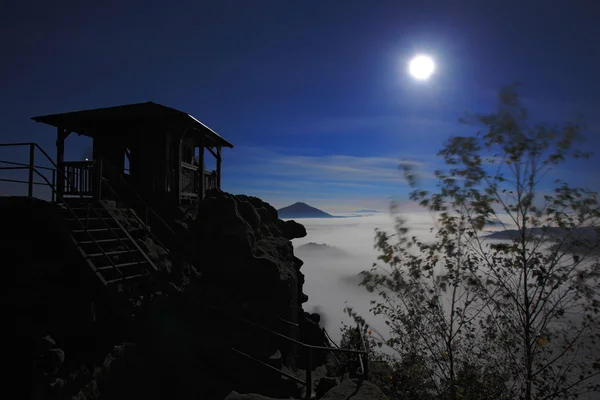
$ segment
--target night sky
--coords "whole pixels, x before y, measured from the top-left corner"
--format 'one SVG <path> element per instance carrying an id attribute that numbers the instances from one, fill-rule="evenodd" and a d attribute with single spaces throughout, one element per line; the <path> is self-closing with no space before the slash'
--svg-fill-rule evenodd
<path id="1" fill-rule="evenodd" d="M 432 171 L 439 162 L 435 155 L 450 135 L 474 133 L 474 129 L 458 124 L 457 120 L 465 111 L 493 111 L 500 86 L 519 80 L 525 102 L 536 120 L 552 122 L 570 121 L 581 112 L 588 125 L 586 149 L 600 153 L 600 22 L 600 7 L 593 1 L 412 1 L 174 1 L 170 2 L 136 1 L 17 1 L 0 6 L 1 142 L 36 141 L 54 156 L 55 128 L 31 121 L 32 116 L 140 102 L 152 101 L 188 112 L 237 146 L 224 151 L 223 190 L 258 196 L 279 208 L 299 200 L 335 213 L 363 208 L 385 208 L 387 198 L 408 193 L 397 165 L 402 158 L 418 162 L 424 171 Z M 597 157 L 585 163 L 568 163 L 558 174 L 573 184 L 600 190 Z M 438 69 L 428 82 L 415 81 L 406 72 L 406 62 L 418 52 L 433 56 Z M 90 143 L 86 138 L 68 137 L 66 160 L 81 160 Z M 0 151 L 0 159 L 13 159 L 16 153 Z"/>

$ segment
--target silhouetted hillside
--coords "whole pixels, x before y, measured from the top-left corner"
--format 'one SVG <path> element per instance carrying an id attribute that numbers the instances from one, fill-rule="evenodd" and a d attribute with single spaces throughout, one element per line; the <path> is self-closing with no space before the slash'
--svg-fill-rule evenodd
<path id="1" fill-rule="evenodd" d="M 302 202 L 298 202 L 278 210 L 277 209 L 279 218 L 293 219 L 304 218 L 335 218 L 335 217 L 323 211 Z"/>
<path id="2" fill-rule="evenodd" d="M 557 227 L 550 227 L 546 228 L 535 228 L 527 230 L 525 235 L 532 236 L 542 237 L 548 242 L 553 244 L 554 250 L 560 245 L 562 251 L 566 251 L 574 253 L 586 252 L 592 249 L 597 253 L 599 242 L 599 236 L 595 227 L 584 227 L 567 230 Z M 485 237 L 489 239 L 504 240 L 517 239 L 521 233 L 517 230 L 512 229 L 492 233 Z"/>
<path id="3" fill-rule="evenodd" d="M 344 250 L 324 244 L 319 244 L 312 242 L 300 246 L 296 248 L 296 254 L 301 257 L 312 257 L 316 256 L 323 257 L 348 257 L 350 254 Z"/>

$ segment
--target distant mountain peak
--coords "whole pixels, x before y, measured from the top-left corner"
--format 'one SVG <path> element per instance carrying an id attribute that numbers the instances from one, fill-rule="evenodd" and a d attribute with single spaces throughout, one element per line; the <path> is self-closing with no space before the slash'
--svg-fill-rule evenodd
<path id="1" fill-rule="evenodd" d="M 323 211 L 302 202 L 297 202 L 289 206 L 285 207 L 278 210 L 279 218 L 333 218 L 335 217 Z"/>

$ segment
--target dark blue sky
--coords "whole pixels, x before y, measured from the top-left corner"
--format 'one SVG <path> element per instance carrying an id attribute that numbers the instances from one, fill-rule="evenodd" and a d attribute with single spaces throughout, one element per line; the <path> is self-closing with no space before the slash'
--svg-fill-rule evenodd
<path id="1" fill-rule="evenodd" d="M 224 190 L 257 195 L 279 207 L 301 200 L 334 212 L 351 209 L 382 207 L 388 197 L 407 192 L 396 167 L 399 159 L 410 158 L 430 170 L 436 166 L 436 153 L 449 135 L 473 132 L 455 122 L 464 111 L 493 111 L 496 89 L 515 80 L 525 83 L 522 93 L 536 119 L 563 122 L 582 112 L 588 124 L 588 149 L 600 151 L 600 78 L 600 8 L 592 1 L 432 1 L 256 1 L 145 1 L 59 2 L 13 1 L 0 7 L 0 75 L 4 78 L 0 93 L 1 141 L 35 141 L 54 154 L 55 129 L 31 121 L 30 116 L 147 101 L 153 101 L 191 113 L 237 146 L 224 154 Z M 411 56 L 422 51 L 434 57 L 438 70 L 429 82 L 416 82 L 407 76 L 404 65 Z M 600 189 L 596 183 L 597 158 L 585 164 L 568 164 L 561 173 L 579 184 Z M 67 159 L 80 159 L 88 143 L 79 137 L 67 139 Z"/>

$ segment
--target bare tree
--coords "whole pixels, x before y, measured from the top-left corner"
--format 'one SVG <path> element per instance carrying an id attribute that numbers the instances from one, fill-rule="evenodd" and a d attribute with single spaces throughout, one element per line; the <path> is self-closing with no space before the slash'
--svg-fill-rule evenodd
<path id="1" fill-rule="evenodd" d="M 425 367 L 436 384 L 435 390 L 439 398 L 505 398 L 538 399 L 575 398 L 582 393 L 599 389 L 600 349 L 596 342 L 600 335 L 598 281 L 600 276 L 598 220 L 600 216 L 597 194 L 589 190 L 570 187 L 566 182 L 550 180 L 553 171 L 569 158 L 590 157 L 574 148 L 583 127 L 577 123 L 554 126 L 530 124 L 515 87 L 511 86 L 500 91 L 498 110 L 490 115 L 470 115 L 462 121 L 482 127 L 474 136 L 452 138 L 438 154 L 445 162 L 448 170 L 435 172 L 438 183 L 436 192 L 420 189 L 414 172 L 407 163 L 401 166 L 413 190 L 411 198 L 433 214 L 436 222 L 433 242 L 429 243 L 410 235 L 406 224 L 399 218 L 395 234 L 376 231 L 376 246 L 382 254 L 371 270 L 363 272 L 363 286 L 381 295 L 381 300 L 375 302 L 372 312 L 386 316 L 392 337 L 386 343 L 402 357 L 413 353 L 426 361 Z M 487 235 L 482 228 L 491 222 L 504 228 L 499 241 Z M 539 188 L 551 184 L 553 189 L 544 193 Z"/>

